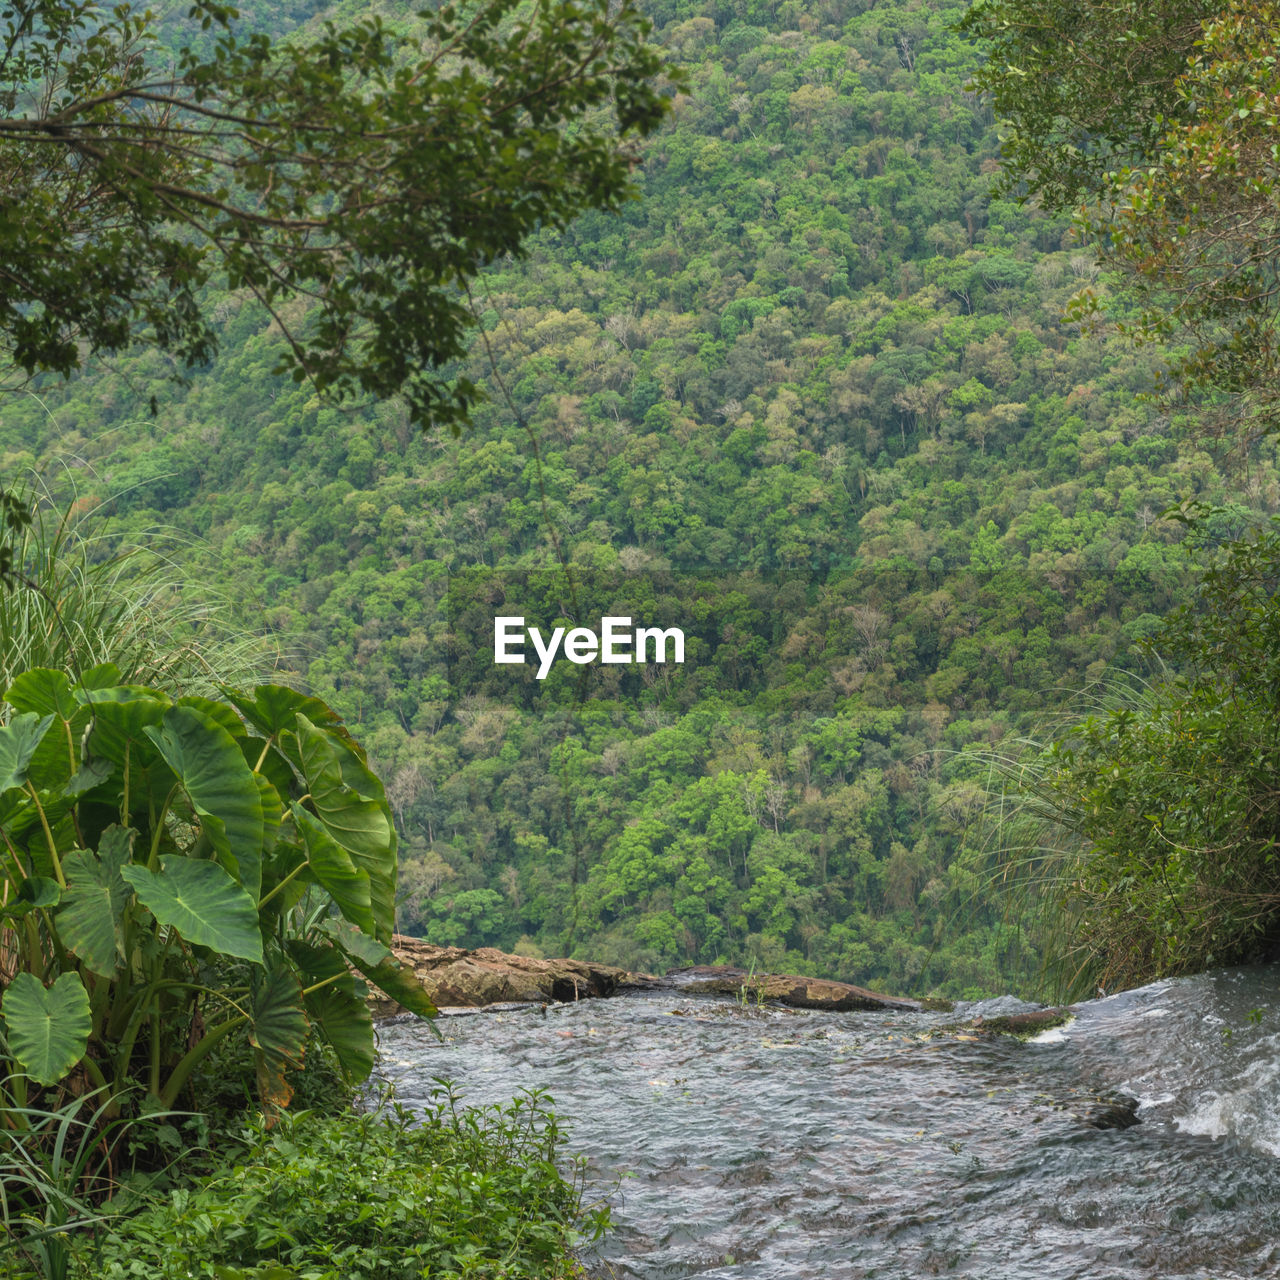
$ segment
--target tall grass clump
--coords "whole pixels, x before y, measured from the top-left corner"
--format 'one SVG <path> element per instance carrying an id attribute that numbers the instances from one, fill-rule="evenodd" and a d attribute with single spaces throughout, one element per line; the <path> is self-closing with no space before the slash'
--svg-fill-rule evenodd
<path id="1" fill-rule="evenodd" d="M 152 1149 L 164 1149 L 172 1162 L 191 1152 L 172 1122 L 181 1119 L 179 1113 L 153 1112 L 141 1118 L 119 1116 L 119 1101 L 100 1089 L 45 1105 L 17 1105 L 8 1087 L 12 1080 L 6 1082 L 0 1138 L 0 1274 L 17 1277 L 30 1274 L 48 1280 L 68 1280 L 93 1239 L 124 1215 L 126 1204 L 136 1210 L 142 1202 L 137 1193 L 156 1178 L 155 1172 L 140 1172 L 135 1157 Z"/>
<path id="2" fill-rule="evenodd" d="M 265 636 L 235 620 L 229 605 L 182 568 L 178 558 L 182 548 L 176 537 L 157 532 L 146 546 L 115 536 L 100 506 L 81 511 L 77 503 L 61 509 L 37 489 L 12 495 L 32 513 L 29 525 L 6 528 L 9 570 L 0 592 L 0 691 L 24 671 L 40 667 L 61 670 L 71 676 L 104 662 L 116 665 L 124 682 L 151 685 L 173 693 L 210 695 L 223 683 L 249 685 L 273 671 L 279 656 Z"/>

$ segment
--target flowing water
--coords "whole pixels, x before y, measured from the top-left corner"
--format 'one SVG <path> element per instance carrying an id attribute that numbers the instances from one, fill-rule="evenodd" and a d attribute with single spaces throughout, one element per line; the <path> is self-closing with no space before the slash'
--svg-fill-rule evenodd
<path id="1" fill-rule="evenodd" d="M 382 1069 L 408 1105 L 430 1093 L 432 1078 L 449 1077 L 472 1105 L 509 1101 L 519 1090 L 548 1090 L 596 1189 L 612 1199 L 616 1227 L 601 1249 L 598 1274 L 658 1280 L 890 1280 L 953 1274 L 996 1280 L 1247 1280 L 1280 1276 L 1280 969 L 1250 969 L 1166 982 L 1077 1006 L 1075 1021 L 1027 1042 L 976 1035 L 962 1020 L 1031 1008 L 1010 1000 L 958 1007 L 952 1014 L 832 1014 L 743 1007 L 730 1000 L 652 993 L 613 1000 L 443 1018 L 443 1044 L 423 1027 L 399 1021 L 381 1029 Z M 1092 1128 L 1121 1093 L 1136 1101 L 1138 1123 L 1125 1128 Z"/>

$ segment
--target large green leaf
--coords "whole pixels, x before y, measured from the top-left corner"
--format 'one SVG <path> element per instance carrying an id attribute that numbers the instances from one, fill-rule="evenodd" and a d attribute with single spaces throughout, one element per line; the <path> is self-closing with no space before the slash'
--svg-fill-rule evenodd
<path id="1" fill-rule="evenodd" d="M 280 797 L 285 799 L 302 792 L 292 764 L 274 747 L 269 745 L 266 739 L 255 737 L 242 737 L 238 741 L 247 764 L 255 773 L 269 781 Z"/>
<path id="2" fill-rule="evenodd" d="M 256 901 L 217 863 L 178 857 L 162 859 L 159 874 L 139 865 L 123 866 L 121 874 L 160 923 L 176 929 L 187 942 L 262 964 L 263 956 Z"/>
<path id="3" fill-rule="evenodd" d="M 263 816 L 264 833 L 263 838 L 263 859 L 274 850 L 284 820 L 283 803 L 280 795 L 267 777 L 260 774 L 253 774 L 258 789 Z"/>
<path id="4" fill-rule="evenodd" d="M 297 739 L 301 763 L 317 817 L 333 839 L 351 854 L 356 865 L 369 876 L 371 908 L 378 935 L 388 941 L 394 928 L 396 873 L 395 835 L 390 811 L 384 799 L 366 798 L 343 778 L 343 754 L 349 749 L 299 713 L 297 717 Z"/>
<path id="5" fill-rule="evenodd" d="M 222 861 L 256 902 L 261 890 L 261 865 L 264 830 L 262 799 L 256 780 L 235 739 L 225 728 L 196 708 L 179 704 L 166 711 L 159 726 L 147 726 L 143 730 L 182 784 L 202 820 L 202 826 Z"/>
<path id="6" fill-rule="evenodd" d="M 309 1028 L 303 1007 L 302 988 L 295 973 L 286 965 L 276 965 L 266 977 L 255 993 L 253 1005 L 253 1022 L 249 1037 L 251 1044 L 278 1059 L 296 1065 L 301 1065 Z"/>
<path id="7" fill-rule="evenodd" d="M 318 927 L 320 932 L 334 941 L 353 962 L 374 967 L 393 955 L 390 948 L 379 940 L 347 922 L 331 917 L 321 921 Z"/>
<path id="8" fill-rule="evenodd" d="M 89 998 L 78 973 L 63 973 L 48 990 L 30 973 L 22 972 L 15 976 L 4 993 L 3 1010 L 10 1053 L 38 1084 L 49 1085 L 64 1077 L 84 1055 L 91 1029 L 91 1015 Z"/>
<path id="9" fill-rule="evenodd" d="M 394 834 L 389 810 L 375 797 L 366 798 L 360 791 L 348 785 L 343 775 L 342 754 L 347 748 L 299 714 L 297 735 L 303 768 L 317 815 L 337 841 L 350 851 L 372 857 L 390 857 L 389 867 L 394 867 Z"/>
<path id="10" fill-rule="evenodd" d="M 404 966 L 393 956 L 374 966 L 366 966 L 353 956 L 353 962 L 362 971 L 372 984 L 408 1011 L 426 1018 L 434 1018 L 438 1011 L 417 980 L 412 970 Z"/>
<path id="11" fill-rule="evenodd" d="M 302 973 L 307 986 L 324 985 L 304 996 L 305 1007 L 313 1023 L 334 1050 L 343 1071 L 354 1082 L 364 1081 L 371 1073 L 375 1058 L 372 1017 L 367 998 L 367 986 L 352 974 L 341 952 L 334 946 L 314 946 L 295 939 L 288 943 L 289 952 Z"/>
<path id="12" fill-rule="evenodd" d="M 65 943 L 91 971 L 108 978 L 113 976 L 124 957 L 123 916 L 131 892 L 120 871 L 131 861 L 135 831 L 114 825 L 103 833 L 98 854 L 78 849 L 64 857 L 63 868 L 68 884 L 57 918 L 58 928 Z"/>
<path id="13" fill-rule="evenodd" d="M 81 736 L 89 720 L 89 712 L 77 701 L 70 680 L 64 672 L 45 668 L 34 668 L 18 675 L 5 693 L 5 700 L 20 711 L 52 716 L 58 724 L 44 738 L 29 764 L 28 773 L 33 785 L 40 789 L 59 788 L 77 769 Z"/>
<path id="14" fill-rule="evenodd" d="M 121 672 L 117 666 L 109 661 L 94 666 L 82 671 L 80 675 L 79 688 L 90 691 L 119 686 Z"/>
<path id="15" fill-rule="evenodd" d="M 340 1067 L 349 1080 L 356 1083 L 362 1082 L 370 1076 L 376 1058 L 372 1014 L 367 1000 L 335 985 L 322 988 L 305 998 L 307 1011 L 323 1037 L 334 1051 Z"/>
<path id="16" fill-rule="evenodd" d="M 17 892 L 4 906 L 0 907 L 0 915 L 21 916 L 36 908 L 55 906 L 59 903 L 62 893 L 61 886 L 54 879 L 38 876 L 27 876 L 20 884 Z M 12 866 L 7 871 L 12 874 Z"/>
<path id="17" fill-rule="evenodd" d="M 247 737 L 244 721 L 232 706 L 212 699 L 189 694 L 178 699 L 176 705 L 191 707 L 218 724 L 237 740 Z"/>
<path id="18" fill-rule="evenodd" d="M 329 836 L 325 828 L 296 802 L 292 807 L 295 822 L 303 838 L 309 865 L 317 881 L 331 896 L 344 917 L 369 934 L 376 929 L 370 903 L 370 883 L 368 874 L 353 863 L 351 855 Z"/>
<path id="19" fill-rule="evenodd" d="M 74 695 L 70 679 L 63 671 L 44 668 L 33 668 L 19 674 L 4 693 L 4 700 L 20 712 L 34 712 L 40 715 L 53 714 L 64 720 L 71 720 L 81 708 Z"/>
<path id="20" fill-rule="evenodd" d="M 225 697 L 237 707 L 249 723 L 269 737 L 275 736 L 286 730 L 293 731 L 297 713 L 302 712 L 314 723 L 335 724 L 339 722 L 337 714 L 322 701 L 284 686 L 274 685 L 263 685 L 255 688 L 252 698 L 240 691 L 227 688 L 221 690 Z"/>
<path id="21" fill-rule="evenodd" d="M 271 930 L 273 921 L 291 911 L 311 888 L 311 881 L 298 871 L 306 865 L 306 855 L 300 841 L 291 840 L 283 842 L 279 841 L 263 861 L 262 903 L 260 910 L 260 925 L 265 930 Z"/>
<path id="22" fill-rule="evenodd" d="M 346 922 L 328 919 L 321 926 L 321 931 L 333 940 L 348 958 L 376 987 L 409 1011 L 427 1018 L 436 1017 L 437 1010 L 416 979 L 411 969 L 403 966 L 387 948 Z"/>
<path id="23" fill-rule="evenodd" d="M 330 740 L 336 750 L 343 782 L 363 798 L 385 804 L 385 789 L 382 783 L 369 768 L 350 740 L 330 734 Z"/>
<path id="24" fill-rule="evenodd" d="M 0 726 L 0 793 L 10 789 L 24 786 L 27 780 L 27 769 L 36 750 L 53 721 L 53 714 L 41 716 L 34 712 L 26 712 L 13 716 L 7 725 Z"/>
<path id="25" fill-rule="evenodd" d="M 92 755 L 104 758 L 117 765 L 123 765 L 127 753 L 132 766 L 145 766 L 155 755 L 154 749 L 144 734 L 145 728 L 159 724 L 170 704 L 169 700 L 157 691 L 135 686 L 115 686 L 107 689 L 90 691 L 76 690 L 76 695 L 93 708 L 93 726 L 88 745 Z"/>
<path id="26" fill-rule="evenodd" d="M 110 762 L 100 758 L 90 758 L 82 763 L 76 773 L 69 778 L 62 788 L 64 797 L 76 799 L 100 786 L 108 780 L 114 771 L 114 767 Z"/>
<path id="27" fill-rule="evenodd" d="M 267 1113 L 287 1105 L 293 1092 L 285 1076 L 286 1068 L 301 1066 L 309 1030 L 309 1023 L 303 1007 L 302 989 L 296 976 L 287 965 L 278 965 L 266 976 L 254 995 L 252 1025 L 249 1038 L 256 1051 L 255 1060 L 260 1096 Z"/>

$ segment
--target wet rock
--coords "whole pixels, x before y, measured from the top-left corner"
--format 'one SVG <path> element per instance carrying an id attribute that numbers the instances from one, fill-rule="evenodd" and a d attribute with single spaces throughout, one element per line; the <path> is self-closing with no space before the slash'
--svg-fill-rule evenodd
<path id="1" fill-rule="evenodd" d="M 685 994 L 726 994 L 754 1002 L 775 1002 L 793 1007 L 834 1011 L 867 1010 L 918 1010 L 921 1006 L 917 1001 L 880 994 L 853 985 L 832 980 L 793 975 L 754 974 L 731 966 L 698 966 L 669 971 L 665 981 Z"/>
<path id="2" fill-rule="evenodd" d="M 1045 1008 L 1042 1004 L 1023 1000 L 1008 994 L 975 1002 L 962 1002 L 959 1009 L 968 1019 L 978 1021 L 1012 1017 L 1032 1013 L 1039 1013 Z"/>
<path id="3" fill-rule="evenodd" d="M 976 1031 L 989 1035 L 1010 1035 L 1024 1040 L 1051 1028 L 1064 1025 L 1072 1020 L 1073 1014 L 1069 1007 L 1050 1007 L 1004 1016 L 974 1018 L 967 1025 Z"/>
<path id="4" fill-rule="evenodd" d="M 950 1013 L 954 1011 L 954 1002 L 944 998 L 932 996 L 920 998 L 917 1002 L 921 1011 L 930 1012 L 943 1012 Z"/>
<path id="5" fill-rule="evenodd" d="M 1099 1130 L 1126 1129 L 1141 1123 L 1137 1114 L 1138 1102 L 1130 1096 L 1120 1094 L 1095 1098 L 1095 1104 L 1081 1117 L 1086 1125 Z"/>

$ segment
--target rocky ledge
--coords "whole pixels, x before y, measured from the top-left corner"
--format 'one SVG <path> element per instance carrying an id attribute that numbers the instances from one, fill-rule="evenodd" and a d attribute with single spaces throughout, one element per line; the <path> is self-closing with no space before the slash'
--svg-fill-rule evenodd
<path id="1" fill-rule="evenodd" d="M 727 994 L 749 1001 L 762 1003 L 773 1002 L 793 1007 L 834 1011 L 867 1010 L 918 1010 L 924 1007 L 919 1001 L 885 995 L 839 981 L 794 975 L 759 974 L 729 966 L 699 966 L 670 971 L 662 983 L 687 994 Z"/>
<path id="2" fill-rule="evenodd" d="M 633 976 L 622 969 L 569 959 L 538 959 L 504 953 L 492 948 L 469 949 L 436 946 L 406 935 L 395 935 L 392 946 L 401 964 L 410 970 L 431 1000 L 439 1007 L 478 1007 L 491 1004 L 564 1002 L 616 994 Z M 394 1012 L 396 1008 L 390 1001 L 380 1001 L 378 1013 Z"/>
<path id="3" fill-rule="evenodd" d="M 921 1002 L 878 994 L 843 982 L 792 975 L 757 974 L 728 966 L 704 966 L 675 970 L 662 977 L 571 959 L 538 959 L 504 953 L 492 948 L 467 949 L 435 946 L 408 936 L 398 935 L 393 940 L 395 953 L 438 1007 L 478 1007 L 491 1004 L 568 1002 L 580 999 L 606 997 L 638 990 L 673 990 L 685 994 L 726 994 L 758 1003 L 774 1002 L 799 1008 L 839 1011 L 920 1009 Z M 394 1003 L 384 1000 L 376 1003 L 376 1012 L 383 1016 L 398 1011 Z"/>

